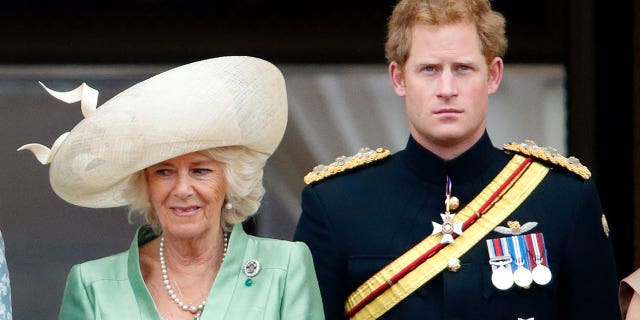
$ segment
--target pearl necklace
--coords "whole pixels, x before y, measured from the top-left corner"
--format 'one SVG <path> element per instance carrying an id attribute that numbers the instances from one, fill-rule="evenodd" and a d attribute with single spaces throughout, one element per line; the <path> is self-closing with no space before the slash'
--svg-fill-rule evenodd
<path id="1" fill-rule="evenodd" d="M 177 295 L 174 291 L 170 283 L 164 256 L 164 236 L 161 236 L 160 240 L 159 251 L 159 257 L 162 276 L 165 287 L 170 297 L 182 310 L 191 312 L 193 314 L 200 313 L 204 307 L 206 302 L 206 299 L 202 301 L 199 305 L 191 305 L 183 302 Z M 226 256 L 228 243 L 228 233 L 224 231 L 223 236 L 224 242 L 222 262 Z"/>

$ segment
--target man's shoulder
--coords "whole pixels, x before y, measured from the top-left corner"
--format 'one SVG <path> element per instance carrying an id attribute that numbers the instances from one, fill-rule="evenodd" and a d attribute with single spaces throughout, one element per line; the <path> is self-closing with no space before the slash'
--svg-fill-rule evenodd
<path id="1" fill-rule="evenodd" d="M 572 156 L 566 157 L 562 155 L 553 147 L 541 147 L 531 140 L 527 140 L 521 143 L 511 142 L 504 145 L 503 148 L 506 152 L 518 154 L 531 158 L 535 161 L 556 170 L 553 170 L 555 174 L 563 175 L 568 174 L 574 178 L 577 178 L 583 180 L 589 180 L 591 176 L 591 173 L 587 167 L 582 164 L 578 158 Z"/>
<path id="2" fill-rule="evenodd" d="M 374 174 L 377 168 L 380 168 L 388 164 L 394 158 L 390 151 L 384 148 L 378 148 L 374 149 L 366 148 L 362 148 L 355 154 L 351 156 L 343 156 L 337 157 L 335 161 L 329 164 L 322 164 L 315 166 L 313 170 L 304 177 L 305 184 L 310 185 L 315 185 L 332 181 L 333 184 L 339 181 L 356 179 L 360 176 L 365 176 L 370 174 Z"/>

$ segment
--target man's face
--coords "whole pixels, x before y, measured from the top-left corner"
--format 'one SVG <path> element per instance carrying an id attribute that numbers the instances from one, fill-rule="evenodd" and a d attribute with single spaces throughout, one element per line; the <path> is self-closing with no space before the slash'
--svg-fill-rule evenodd
<path id="1" fill-rule="evenodd" d="M 400 96 L 404 97 L 408 115 L 410 133 L 418 143 L 442 157 L 447 158 L 447 154 L 455 157 L 473 145 L 482 135 L 485 129 L 488 100 L 488 95 L 494 93 L 498 88 L 502 73 L 502 60 L 496 57 L 488 66 L 481 50 L 481 43 L 474 24 L 469 22 L 462 22 L 454 24 L 441 26 L 434 26 L 419 24 L 412 28 L 412 43 L 407 61 L 402 69 L 393 61 L 388 68 L 395 92 Z"/>

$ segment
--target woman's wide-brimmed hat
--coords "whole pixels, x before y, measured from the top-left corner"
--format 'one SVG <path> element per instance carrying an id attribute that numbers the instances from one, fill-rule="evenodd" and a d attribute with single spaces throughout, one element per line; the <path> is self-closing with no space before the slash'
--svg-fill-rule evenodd
<path id="1" fill-rule="evenodd" d="M 31 150 L 42 164 L 50 163 L 50 182 L 53 189 L 61 198 L 75 205 L 94 208 L 116 207 L 130 204 L 130 199 L 125 194 L 131 186 L 133 174 L 159 162 L 196 151 L 225 146 L 242 146 L 270 156 L 281 142 L 287 122 L 287 103 L 285 83 L 282 74 L 273 64 L 257 58 L 242 56 L 229 56 L 199 61 L 169 70 L 137 84 L 120 93 L 96 109 L 98 92 L 84 84 L 70 92 L 57 92 L 44 87 L 52 96 L 69 103 L 80 101 L 84 119 L 69 132 L 61 135 L 50 149 L 40 144 L 29 144 L 19 148 Z"/>

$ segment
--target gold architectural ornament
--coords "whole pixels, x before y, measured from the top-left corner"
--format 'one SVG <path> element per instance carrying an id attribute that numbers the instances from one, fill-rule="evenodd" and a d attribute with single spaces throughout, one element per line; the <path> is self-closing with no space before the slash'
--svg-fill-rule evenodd
<path id="1" fill-rule="evenodd" d="M 378 148 L 374 150 L 367 148 L 362 148 L 354 155 L 349 157 L 343 156 L 339 157 L 332 163 L 328 165 L 318 165 L 309 173 L 304 178 L 305 184 L 310 184 L 334 175 L 384 158 L 390 155 L 390 151 L 388 149 Z"/>
<path id="2" fill-rule="evenodd" d="M 581 164 L 578 158 L 571 156 L 567 158 L 559 154 L 557 150 L 551 147 L 541 147 L 531 140 L 525 140 L 525 142 L 521 143 L 510 142 L 504 145 L 503 149 L 544 161 L 564 168 L 578 175 L 586 180 L 591 177 L 591 173 L 587 167 Z"/>

